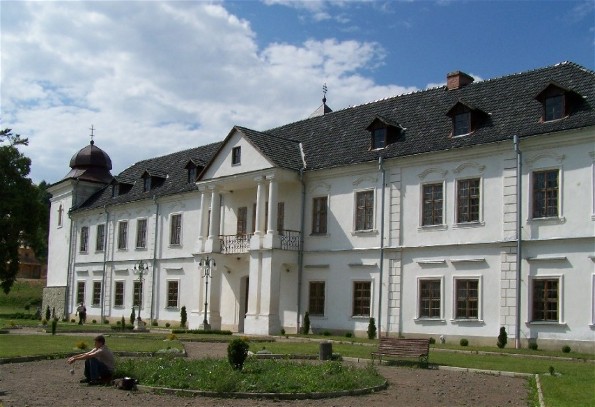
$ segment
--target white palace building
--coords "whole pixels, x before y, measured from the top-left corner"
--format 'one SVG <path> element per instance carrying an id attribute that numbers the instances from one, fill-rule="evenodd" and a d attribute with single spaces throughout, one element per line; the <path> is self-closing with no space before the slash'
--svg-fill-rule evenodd
<path id="1" fill-rule="evenodd" d="M 466 338 L 473 344 L 495 345 L 500 328 L 505 326 L 510 342 L 520 347 L 536 340 L 541 348 L 569 345 L 575 350 L 595 351 L 595 72 L 566 61 L 557 65 L 479 82 L 459 71 L 448 74 L 447 85 L 332 112 L 325 102 L 310 118 L 263 131 L 234 126 L 221 142 L 143 160 L 112 177 L 110 157 L 92 142 L 73 156 L 67 176 L 52 186 L 48 274 L 43 307 L 55 308 L 56 315 L 73 319 L 78 302 L 86 305 L 89 320 L 116 322 L 129 317 L 133 308 L 149 327 L 153 324 L 179 326 L 181 309 L 186 306 L 189 329 L 229 330 L 250 335 L 272 335 L 298 332 L 308 311 L 312 331 L 364 336 L 373 317 L 381 336 L 445 337 L 448 342 Z"/>

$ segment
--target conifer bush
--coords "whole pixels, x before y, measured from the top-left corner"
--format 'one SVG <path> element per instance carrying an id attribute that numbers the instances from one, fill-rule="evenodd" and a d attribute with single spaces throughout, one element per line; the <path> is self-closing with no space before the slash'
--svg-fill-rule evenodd
<path id="1" fill-rule="evenodd" d="M 376 338 L 377 330 L 375 323 L 375 319 L 374 318 L 370 318 L 368 327 L 367 332 L 368 339 L 372 339 Z"/>
<path id="2" fill-rule="evenodd" d="M 231 341 L 228 346 L 227 351 L 228 356 L 228 360 L 233 369 L 238 370 L 242 370 L 243 366 L 248 354 L 249 345 L 247 341 L 240 338 L 238 338 Z"/>
<path id="3" fill-rule="evenodd" d="M 498 348 L 502 349 L 506 346 L 507 342 L 507 335 L 505 327 L 501 327 L 497 342 L 497 344 Z"/>
<path id="4" fill-rule="evenodd" d="M 302 333 L 305 335 L 307 335 L 309 333 L 310 329 L 310 323 L 309 312 L 306 312 L 304 316 L 304 320 L 302 329 Z"/>

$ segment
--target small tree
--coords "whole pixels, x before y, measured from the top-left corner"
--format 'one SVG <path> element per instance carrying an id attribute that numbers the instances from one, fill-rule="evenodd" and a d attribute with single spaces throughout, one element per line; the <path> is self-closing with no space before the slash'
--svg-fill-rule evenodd
<path id="1" fill-rule="evenodd" d="M 369 322 L 367 333 L 367 335 L 369 339 L 373 339 L 376 338 L 377 330 L 375 323 L 375 319 L 372 317 Z"/>
<path id="2" fill-rule="evenodd" d="M 184 306 L 182 306 L 180 314 L 181 318 L 181 322 L 180 325 L 183 329 L 184 328 L 186 327 L 187 319 L 187 314 L 186 307 Z"/>
<path id="3" fill-rule="evenodd" d="M 51 316 L 51 311 L 49 305 L 46 307 L 45 316 L 45 320 L 48 321 L 50 320 Z"/>
<path id="4" fill-rule="evenodd" d="M 51 331 L 52 335 L 55 335 L 56 333 L 57 325 L 58 321 L 55 317 L 54 319 L 52 319 L 51 327 Z"/>
<path id="5" fill-rule="evenodd" d="M 307 311 L 304 316 L 304 320 L 302 329 L 302 333 L 306 335 L 309 333 L 310 329 L 310 323 L 309 312 Z"/>
<path id="6" fill-rule="evenodd" d="M 240 338 L 238 338 L 231 341 L 228 346 L 227 351 L 228 356 L 228 360 L 233 369 L 238 370 L 242 370 L 244 362 L 247 357 L 248 353 L 249 345 L 247 341 Z"/>
<path id="7" fill-rule="evenodd" d="M 506 346 L 507 342 L 507 335 L 505 327 L 501 327 L 497 342 L 497 344 L 498 348 L 502 349 Z"/>
<path id="8" fill-rule="evenodd" d="M 134 322 L 136 318 L 135 310 L 133 306 L 132 309 L 130 316 L 130 324 L 134 324 Z"/>
<path id="9" fill-rule="evenodd" d="M 125 330 L 126 326 L 125 318 L 123 315 L 121 318 L 121 324 L 122 330 Z"/>

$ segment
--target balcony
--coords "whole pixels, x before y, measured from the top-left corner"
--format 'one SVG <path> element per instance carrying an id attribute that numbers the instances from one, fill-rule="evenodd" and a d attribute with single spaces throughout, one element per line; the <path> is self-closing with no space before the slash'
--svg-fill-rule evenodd
<path id="1" fill-rule="evenodd" d="M 223 254 L 233 254 L 248 253 L 250 249 L 250 240 L 253 235 L 247 234 L 240 234 L 236 235 L 219 235 L 220 251 Z M 279 232 L 279 245 L 280 250 L 297 251 L 301 248 L 301 235 L 299 231 L 293 230 L 283 230 Z"/>

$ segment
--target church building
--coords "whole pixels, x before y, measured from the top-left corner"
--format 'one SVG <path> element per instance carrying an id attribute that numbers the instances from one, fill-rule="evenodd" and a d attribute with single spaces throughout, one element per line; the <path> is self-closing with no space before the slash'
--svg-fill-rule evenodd
<path id="1" fill-rule="evenodd" d="M 372 317 L 381 336 L 430 337 L 456 343 L 463 337 L 473 344 L 495 345 L 501 327 L 505 328 L 510 342 L 523 347 L 534 341 L 542 348 L 570 345 L 573 350 L 593 351 L 595 339 L 595 73 L 574 63 L 563 63 L 479 82 L 459 70 L 447 75 L 446 85 L 333 111 L 324 103 L 311 117 L 264 131 L 235 126 L 217 142 L 138 162 L 113 175 L 111 158 L 92 141 L 72 157 L 68 174 L 52 186 L 48 272 L 43 304 L 65 318 L 73 318 L 78 303 L 85 303 L 88 322 L 128 320 L 132 310 L 148 326 L 179 326 L 182 306 L 187 310 L 189 329 L 229 330 L 252 336 L 299 332 L 308 313 L 312 331 L 365 336 Z"/>

